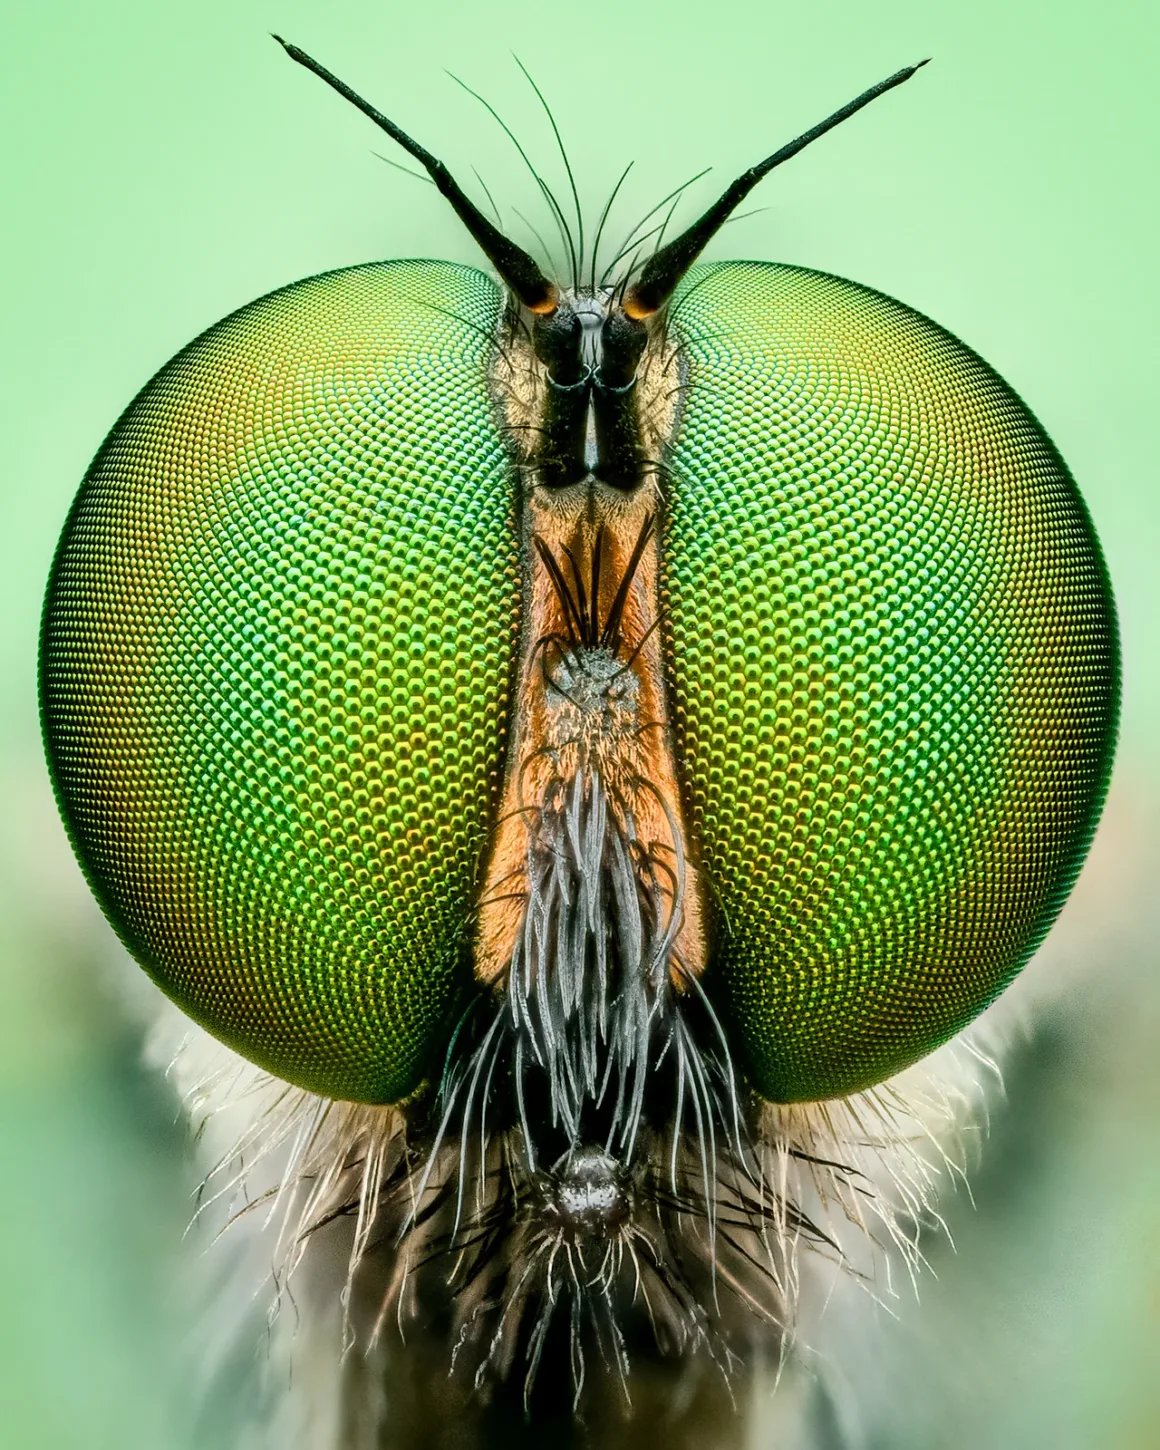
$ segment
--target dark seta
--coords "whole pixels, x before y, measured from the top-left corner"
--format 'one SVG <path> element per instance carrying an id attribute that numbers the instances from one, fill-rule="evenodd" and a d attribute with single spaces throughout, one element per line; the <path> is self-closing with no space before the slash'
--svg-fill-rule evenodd
<path id="1" fill-rule="evenodd" d="M 679 421 L 683 362 L 666 329 L 666 303 L 703 246 L 758 179 L 914 70 L 900 71 L 740 178 L 694 226 L 649 257 L 635 281 L 581 283 L 584 256 L 573 256 L 572 287 L 562 290 L 481 215 L 436 160 L 301 50 L 287 51 L 361 108 L 423 163 L 502 275 L 512 298 L 493 366 L 492 384 L 523 491 L 525 615 L 505 796 L 481 898 L 475 974 L 483 984 L 452 1032 L 439 1091 L 412 1104 L 368 1186 L 357 1143 L 352 1170 L 302 1217 L 307 1236 L 342 1214 L 355 1214 L 363 1225 L 352 1257 L 349 1323 L 355 1349 L 376 1345 L 383 1365 L 351 1374 L 384 1373 L 388 1406 L 381 1444 L 461 1444 L 474 1414 L 509 1438 L 558 1436 L 608 1445 L 632 1417 L 680 1408 L 681 1433 L 698 1442 L 696 1404 L 716 1417 L 744 1391 L 744 1370 L 777 1362 L 797 1247 L 830 1242 L 770 1175 L 776 1156 L 762 1140 L 762 1105 L 743 1085 L 723 1023 L 700 985 L 711 910 L 685 828 L 661 657 L 664 629 L 657 583 L 667 444 Z M 403 1381 L 417 1417 L 405 1430 L 388 1408 Z M 406 1350 L 385 1346 L 383 1325 L 393 1318 L 406 1336 Z M 431 1377 L 429 1399 L 416 1387 L 418 1362 Z M 505 922 L 491 919 L 498 902 L 510 905 Z"/>
<path id="2" fill-rule="evenodd" d="M 1099 816 L 1115 739 L 1118 663 L 1113 600 L 1091 521 L 1062 459 L 1017 395 L 972 350 L 905 304 L 841 277 L 771 262 L 694 262 L 760 178 L 918 69 L 902 69 L 736 179 L 695 223 L 666 241 L 678 186 L 597 270 L 616 185 L 590 240 L 566 155 L 575 226 L 537 175 L 568 256 L 554 279 L 477 209 L 440 161 L 297 47 L 285 47 L 419 161 L 500 276 L 434 259 L 387 260 L 304 279 L 240 309 L 192 342 L 141 391 L 96 457 L 66 525 L 45 604 L 41 685 L 49 765 L 78 858 L 114 927 L 174 1006 L 157 1048 L 196 1123 L 207 1176 L 197 1217 L 227 1223 L 228 1325 L 252 1345 L 251 1303 L 271 1301 L 262 1444 L 341 1450 L 627 1449 L 654 1435 L 674 1450 L 731 1450 L 756 1422 L 769 1443 L 807 1450 L 804 1420 L 780 1434 L 778 1376 L 839 1384 L 824 1355 L 864 1329 L 856 1308 L 918 1274 L 940 1184 L 963 1172 L 965 1126 L 984 1119 L 996 1020 L 964 1032 L 1017 974 L 1067 897 Z"/>

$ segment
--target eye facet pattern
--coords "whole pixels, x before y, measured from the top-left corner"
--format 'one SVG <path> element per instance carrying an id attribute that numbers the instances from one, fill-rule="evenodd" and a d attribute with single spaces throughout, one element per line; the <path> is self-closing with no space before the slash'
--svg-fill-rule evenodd
<path id="1" fill-rule="evenodd" d="M 81 492 L 61 544 L 45 616 L 43 682 L 48 748 L 67 821 L 95 888 L 130 947 L 182 1007 L 249 1056 L 295 1082 L 350 1099 L 399 1100 L 429 1074 L 472 973 L 471 945 L 485 850 L 500 798 L 513 666 L 521 620 L 517 482 L 494 397 L 501 295 L 480 273 L 433 262 L 362 267 L 297 284 L 225 319 L 161 371 L 114 429 Z M 754 1088 L 775 1101 L 832 1097 L 880 1082 L 962 1028 L 1003 988 L 1047 928 L 1071 886 L 1102 803 L 1115 727 L 1117 655 L 1111 594 L 1088 516 L 1060 458 L 1017 396 L 968 349 L 916 312 L 858 285 L 793 267 L 734 263 L 695 267 L 641 368 L 653 448 L 672 435 L 657 503 L 663 649 L 691 849 L 708 901 L 705 987 L 727 1014 Z M 576 508 L 554 487 L 536 495 L 539 523 Z M 670 377 L 682 377 L 676 422 Z"/>
<path id="2" fill-rule="evenodd" d="M 519 576 L 511 471 L 487 381 L 503 301 L 496 285 L 474 269 L 434 262 L 393 262 L 326 274 L 267 296 L 214 326 L 156 375 L 122 417 L 97 457 L 70 516 L 53 571 L 43 630 L 42 691 L 49 757 L 65 819 L 94 890 L 131 951 L 183 1009 L 240 1052 L 290 1081 L 337 1098 L 394 1102 L 413 1090 L 429 1070 L 472 968 L 465 956 L 479 859 L 500 788 L 510 672 L 519 619 Z"/>
<path id="3" fill-rule="evenodd" d="M 115 426 L 80 489 L 54 564 L 44 616 L 41 687 L 48 758 L 67 827 L 94 891 L 131 952 L 190 1017 L 270 1074 L 273 1106 L 218 1168 L 253 1203 L 235 1165 L 259 1142 L 280 1156 L 278 1283 L 324 1240 L 309 1297 L 340 1327 L 344 1364 L 357 1366 L 353 1427 L 437 1354 L 428 1438 L 538 1420 L 582 1437 L 565 1406 L 584 1407 L 594 1444 L 650 1377 L 658 1401 L 689 1403 L 699 1367 L 725 1395 L 736 1368 L 792 1341 L 799 1248 L 846 1259 L 845 1228 L 873 1213 L 912 1265 L 931 1173 L 903 1148 L 910 1120 L 894 1085 L 870 1105 L 862 1096 L 957 1033 L 1004 988 L 1048 929 L 1079 869 L 1101 808 L 1114 744 L 1119 666 L 1114 606 L 1097 539 L 1067 468 L 1019 397 L 961 342 L 897 301 L 837 277 L 768 263 L 695 264 L 706 243 L 761 178 L 921 69 L 899 69 L 743 173 L 685 230 L 639 260 L 636 241 L 596 280 L 605 220 L 586 232 L 567 154 L 577 236 L 548 192 L 571 262 L 570 283 L 552 276 L 486 218 L 438 158 L 310 55 L 283 41 L 288 55 L 362 112 L 425 170 L 501 278 L 430 260 L 353 267 L 288 286 L 225 318 L 163 368 Z M 900 1200 L 878 1195 L 863 1166 L 880 1152 Z M 385 1324 L 416 1332 L 401 1356 L 379 1352 Z M 215 1102 L 203 1076 L 187 1096 Z"/>
<path id="4" fill-rule="evenodd" d="M 706 981 L 726 1006 L 750 1081 L 767 1098 L 792 1101 L 848 1094 L 884 1080 L 959 1031 L 1004 988 L 1049 927 L 1072 885 L 1100 814 L 1114 744 L 1118 680 L 1117 626 L 1106 572 L 1088 515 L 1062 460 L 1022 402 L 974 353 L 925 317 L 868 288 L 804 269 L 755 262 L 698 265 L 679 288 L 668 320 L 688 368 L 680 430 L 670 455 L 662 589 L 678 757 L 685 768 L 689 822 L 716 907 L 717 933 Z"/>

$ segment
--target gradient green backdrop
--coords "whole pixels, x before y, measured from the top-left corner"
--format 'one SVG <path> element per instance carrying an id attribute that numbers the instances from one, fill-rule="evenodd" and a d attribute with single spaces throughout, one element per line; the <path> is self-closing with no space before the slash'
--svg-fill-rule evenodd
<path id="1" fill-rule="evenodd" d="M 1144 3 L 817 3 L 471 0 L 154 4 L 123 0 L 94 5 L 43 2 L 8 14 L 3 51 L 4 277 L 0 679 L 3 958 L 0 966 L 0 1439 L 15 1446 L 177 1450 L 229 1441 L 225 1409 L 199 1427 L 179 1352 L 193 1314 L 174 1279 L 188 1186 L 170 1105 L 138 1067 L 137 1035 L 120 1008 L 116 948 L 85 892 L 55 817 L 39 751 L 33 665 L 38 612 L 52 548 L 73 492 L 108 426 L 151 372 L 206 325 L 263 292 L 313 272 L 389 255 L 479 260 L 434 191 L 388 169 L 370 153 L 387 147 L 367 122 L 284 58 L 266 31 L 285 33 L 362 89 L 469 181 L 476 164 L 497 196 L 538 217 L 534 191 L 485 115 L 441 73 L 447 66 L 496 101 L 551 170 L 547 130 L 508 53 L 515 48 L 552 99 L 591 214 L 628 158 L 637 161 L 616 232 L 690 173 L 710 163 L 719 184 L 884 74 L 929 54 L 934 65 L 764 184 L 755 201 L 768 210 L 726 228 L 709 255 L 780 259 L 840 273 L 898 296 L 965 338 L 1022 393 L 1072 465 L 1104 541 L 1124 625 L 1126 705 L 1120 763 L 1098 854 L 1046 950 L 1073 968 L 1011 1080 L 1012 1107 L 975 1182 L 976 1211 L 961 1194 L 949 1207 L 959 1255 L 940 1246 L 918 1310 L 905 1299 L 861 1388 L 866 1445 L 886 1450 L 1160 1445 L 1160 1176 L 1155 1148 L 1160 1100 L 1160 983 L 1155 972 L 1157 827 L 1154 739 L 1160 714 L 1157 524 L 1157 22 Z"/>

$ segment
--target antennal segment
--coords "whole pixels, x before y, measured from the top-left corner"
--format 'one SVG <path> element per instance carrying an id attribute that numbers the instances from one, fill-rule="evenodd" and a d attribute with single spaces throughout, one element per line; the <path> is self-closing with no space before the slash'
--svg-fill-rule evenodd
<path id="1" fill-rule="evenodd" d="M 290 58 L 316 75 L 359 109 L 423 166 L 439 191 L 446 197 L 465 226 L 510 289 L 529 310 L 541 316 L 551 315 L 557 308 L 557 288 L 546 278 L 533 258 L 500 232 L 464 193 L 444 164 L 411 138 L 393 122 L 303 50 L 274 34 Z"/>
<path id="2" fill-rule="evenodd" d="M 928 60 L 904 68 L 867 90 L 825 119 L 738 177 L 726 190 L 719 200 L 682 234 L 654 253 L 644 266 L 639 281 L 626 292 L 624 310 L 632 319 L 641 320 L 655 313 L 668 301 L 680 280 L 711 238 L 750 191 L 771 171 L 884 93 L 906 81 Z"/>

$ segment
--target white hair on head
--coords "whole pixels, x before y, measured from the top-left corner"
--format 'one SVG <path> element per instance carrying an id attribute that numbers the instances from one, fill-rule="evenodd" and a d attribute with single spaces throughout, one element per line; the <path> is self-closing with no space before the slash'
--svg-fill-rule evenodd
<path id="1" fill-rule="evenodd" d="M 252 1441 L 322 1450 L 360 1450 L 375 1445 L 390 1404 L 369 1394 L 377 1376 L 359 1372 L 358 1429 L 352 1427 L 344 1363 L 359 1357 L 373 1364 L 389 1338 L 407 1332 L 403 1304 L 407 1266 L 395 1265 L 396 1283 L 382 1287 L 396 1314 L 394 1323 L 356 1324 L 351 1315 L 352 1284 L 369 1251 L 384 1183 L 405 1147 L 403 1119 L 395 1108 L 334 1103 L 277 1081 L 245 1061 L 165 1006 L 149 1047 L 152 1062 L 164 1068 L 193 1126 L 198 1158 L 205 1174 L 192 1225 L 198 1239 L 220 1239 L 210 1254 L 220 1265 L 207 1335 L 206 1381 L 240 1355 L 254 1355 L 256 1393 L 249 1435 Z M 938 1208 L 939 1196 L 965 1179 L 987 1121 L 989 1098 L 1002 1089 L 998 1063 L 1004 1042 L 1018 1032 L 1019 1008 L 1005 1000 L 969 1032 L 919 1064 L 869 1092 L 825 1103 L 768 1106 L 763 1116 L 761 1145 L 765 1181 L 777 1189 L 768 1223 L 779 1242 L 771 1261 L 785 1312 L 780 1323 L 768 1322 L 767 1370 L 775 1382 L 787 1358 L 826 1382 L 831 1398 L 853 1425 L 857 1416 L 842 1390 L 849 1356 L 859 1354 L 866 1313 L 890 1307 L 902 1292 L 917 1292 L 925 1235 L 946 1230 Z M 774 1413 L 780 1417 L 798 1401 L 784 1393 Z M 803 1235 L 803 1217 L 825 1237 Z"/>

